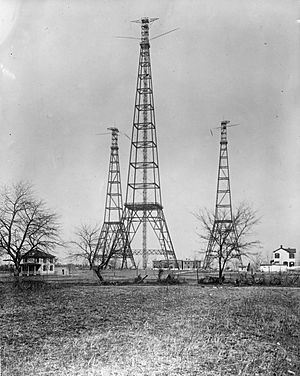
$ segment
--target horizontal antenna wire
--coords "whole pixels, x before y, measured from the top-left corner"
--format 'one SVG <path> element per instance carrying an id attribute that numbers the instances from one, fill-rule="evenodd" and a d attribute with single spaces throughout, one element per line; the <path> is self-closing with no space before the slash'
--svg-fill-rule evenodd
<path id="1" fill-rule="evenodd" d="M 150 38 L 151 41 L 155 39 L 157 39 L 163 36 L 173 32 L 180 29 L 181 28 L 177 28 L 173 29 L 169 31 L 163 33 L 153 37 L 154 38 Z M 125 36 L 114 36 L 115 38 L 120 39 L 128 39 L 139 40 L 141 39 L 137 37 Z M 136 21 L 132 21 L 130 22 L 134 22 Z"/>
<path id="2" fill-rule="evenodd" d="M 166 35 L 177 30 L 179 30 L 179 28 L 174 28 L 176 29 L 173 29 L 169 31 L 156 36 L 150 39 L 151 40 L 153 40 L 165 35 Z"/>

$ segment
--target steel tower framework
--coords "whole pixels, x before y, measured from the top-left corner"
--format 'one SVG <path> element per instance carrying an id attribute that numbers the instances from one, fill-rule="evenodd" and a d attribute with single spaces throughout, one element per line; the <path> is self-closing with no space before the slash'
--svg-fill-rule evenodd
<path id="1" fill-rule="evenodd" d="M 178 267 L 176 256 L 163 211 L 160 180 L 156 129 L 150 55 L 149 28 L 150 24 L 157 19 L 144 17 L 141 20 L 133 21 L 141 24 L 141 37 L 135 100 L 128 174 L 126 197 L 122 221 L 124 225 L 126 244 L 123 243 L 124 237 L 119 230 L 113 246 L 112 253 L 116 253 L 116 249 L 124 248 L 125 257 L 131 248 L 133 240 L 137 241 L 141 241 L 141 248 L 132 249 L 133 254 L 142 256 L 143 264 L 143 268 L 147 268 L 148 256 L 158 254 L 163 256 L 165 260 L 175 262 L 175 266 Z M 159 248 L 149 248 L 148 242 L 152 234 L 159 245 Z"/>
<path id="2" fill-rule="evenodd" d="M 128 259 L 131 263 L 131 266 L 135 267 L 134 259 L 130 248 L 127 249 L 127 254 L 117 251 L 113 254 L 111 254 L 111 248 L 116 234 L 118 231 L 123 238 L 125 235 L 121 218 L 122 218 L 123 206 L 119 158 L 118 135 L 119 131 L 115 126 L 107 129 L 111 131 L 112 137 L 108 177 L 104 216 L 104 220 L 99 237 L 96 250 L 97 253 L 100 257 L 100 268 L 106 268 L 109 262 L 113 262 L 113 266 L 115 266 L 120 258 L 120 267 L 128 267 Z"/>
<path id="3" fill-rule="evenodd" d="M 227 128 L 229 125 L 230 121 L 221 121 L 221 133 L 220 147 L 217 184 L 216 201 L 213 225 L 204 260 L 203 268 L 207 268 L 211 266 L 220 234 L 228 233 L 226 235 L 232 244 L 236 244 L 238 247 L 236 230 L 235 225 L 233 220 L 232 205 L 230 182 L 229 168 L 228 151 L 227 147 L 228 143 L 227 138 Z M 236 249 L 237 257 L 240 258 L 238 249 Z"/>

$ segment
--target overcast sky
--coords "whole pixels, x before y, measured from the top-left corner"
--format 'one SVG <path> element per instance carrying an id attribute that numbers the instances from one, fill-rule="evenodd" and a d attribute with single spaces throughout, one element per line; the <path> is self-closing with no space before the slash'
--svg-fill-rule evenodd
<path id="1" fill-rule="evenodd" d="M 210 128 L 217 127 L 224 118 L 241 125 L 228 130 L 228 146 L 233 204 L 246 200 L 263 216 L 256 233 L 266 255 L 281 245 L 300 249 L 299 213 L 300 161 L 299 82 L 299 0 L 174 0 L 170 1 L 98 0 L 0 0 L 0 185 L 23 179 L 34 183 L 36 193 L 61 215 L 65 239 L 71 239 L 74 227 L 82 222 L 102 224 L 110 147 L 110 136 L 96 136 L 114 124 L 123 132 L 131 133 L 139 48 L 138 40 L 115 39 L 115 35 L 140 37 L 139 25 L 129 22 L 142 16 L 159 17 L 150 30 L 152 37 L 178 27 L 178 31 L 152 42 L 151 55 L 164 212 L 178 258 L 193 257 L 200 246 L 196 233 L 198 225 L 191 212 L 203 207 L 214 209 L 219 147 L 218 130 L 211 137 Z M 125 191 L 130 141 L 122 136 L 119 143 L 124 195 Z"/>

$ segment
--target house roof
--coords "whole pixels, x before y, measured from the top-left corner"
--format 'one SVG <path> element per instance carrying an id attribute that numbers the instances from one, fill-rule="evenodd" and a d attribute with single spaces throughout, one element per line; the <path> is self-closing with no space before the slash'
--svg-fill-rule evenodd
<path id="1" fill-rule="evenodd" d="M 31 250 L 24 254 L 23 258 L 29 257 L 42 258 L 42 259 L 46 258 L 51 259 L 55 258 L 55 256 L 50 254 L 43 251 L 37 250 Z"/>
<path id="2" fill-rule="evenodd" d="M 281 250 L 281 249 L 289 253 L 296 253 L 296 249 L 294 248 L 284 248 L 281 244 L 280 248 L 277 249 L 272 252 L 275 252 Z"/>

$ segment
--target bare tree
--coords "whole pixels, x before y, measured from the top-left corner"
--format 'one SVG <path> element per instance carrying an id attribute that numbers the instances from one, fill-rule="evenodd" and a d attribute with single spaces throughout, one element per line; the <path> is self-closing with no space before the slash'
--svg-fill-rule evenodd
<path id="1" fill-rule="evenodd" d="M 75 230 L 75 234 L 76 240 L 69 242 L 76 246 L 76 252 L 72 252 L 71 255 L 72 258 L 82 258 L 87 260 L 90 269 L 94 269 L 93 268 L 97 259 L 97 254 L 96 249 L 99 233 L 99 226 L 83 224 Z"/>
<path id="2" fill-rule="evenodd" d="M 259 271 L 260 267 L 263 263 L 267 263 L 264 258 L 264 255 L 263 255 L 261 250 L 258 251 L 254 253 L 250 256 L 251 262 L 251 266 L 253 271 L 255 272 Z"/>
<path id="3" fill-rule="evenodd" d="M 259 245 L 259 240 L 251 240 L 253 233 L 253 228 L 258 224 L 259 220 L 256 212 L 250 206 L 245 203 L 241 203 L 233 214 L 232 225 L 233 226 L 230 228 L 223 226 L 214 227 L 215 218 L 215 214 L 207 209 L 193 214 L 200 223 L 202 230 L 198 235 L 207 245 L 212 236 L 214 242 L 214 246 L 211 255 L 212 259 L 217 261 L 219 274 L 219 281 L 221 284 L 223 277 L 223 273 L 228 262 L 243 256 L 248 257 L 253 247 Z M 232 228 L 234 228 L 235 228 L 236 236 L 232 236 Z"/>
<path id="4" fill-rule="evenodd" d="M 58 245 L 63 245 L 59 236 L 60 228 L 57 214 L 47 208 L 45 202 L 34 197 L 33 189 L 30 184 L 23 182 L 19 182 L 10 186 L 4 186 L 0 192 L 0 249 L 11 258 L 15 266 L 16 275 L 19 275 L 21 270 L 20 264 L 24 255 L 31 250 L 38 249 L 45 251 L 49 251 Z"/>

